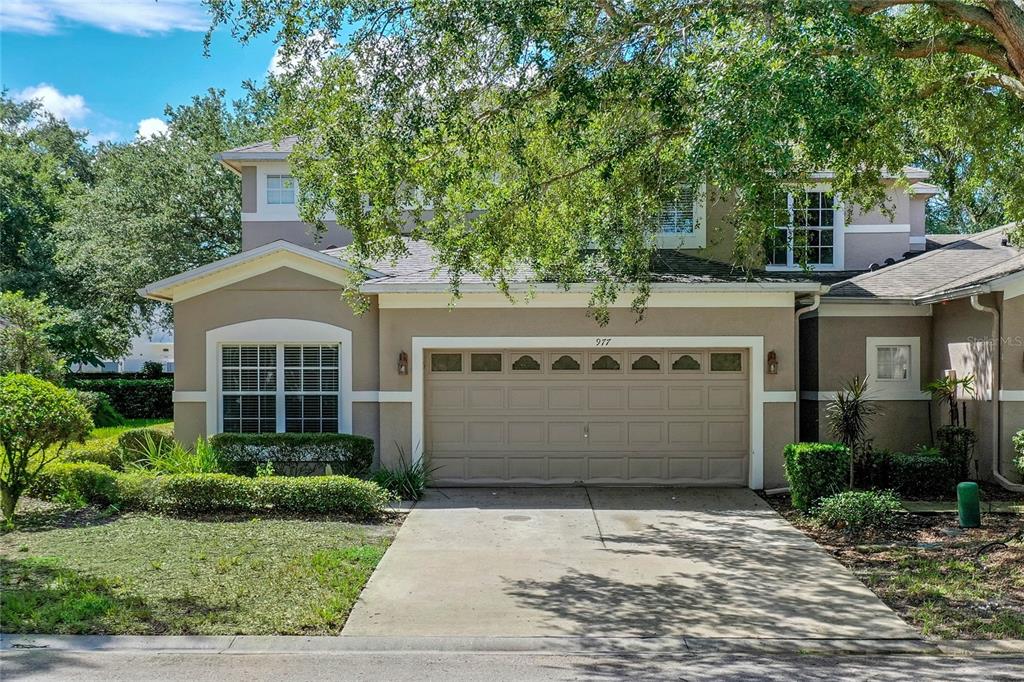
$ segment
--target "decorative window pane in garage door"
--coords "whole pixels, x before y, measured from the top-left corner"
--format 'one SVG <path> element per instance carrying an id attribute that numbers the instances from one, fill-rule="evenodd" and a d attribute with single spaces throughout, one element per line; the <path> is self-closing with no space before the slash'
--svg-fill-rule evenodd
<path id="1" fill-rule="evenodd" d="M 335 345 L 285 345 L 283 349 L 285 382 L 285 431 L 290 432 L 338 432 L 339 348 Z"/>
<path id="2" fill-rule="evenodd" d="M 249 433 L 272 432 L 276 431 L 276 395 L 277 373 L 276 347 L 272 345 L 233 345 L 221 347 L 221 376 L 223 427 L 224 432 L 240 432 Z"/>

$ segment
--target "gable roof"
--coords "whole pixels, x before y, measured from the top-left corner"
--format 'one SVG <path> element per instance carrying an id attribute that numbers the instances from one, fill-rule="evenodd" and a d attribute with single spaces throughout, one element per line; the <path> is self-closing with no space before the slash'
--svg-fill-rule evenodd
<path id="1" fill-rule="evenodd" d="M 165 302 L 179 301 L 282 267 L 288 267 L 333 281 L 344 282 L 355 269 L 348 263 L 338 258 L 282 240 L 278 240 L 158 281 L 136 291 L 140 296 Z M 371 272 L 375 277 L 381 273 Z"/>
<path id="2" fill-rule="evenodd" d="M 714 261 L 673 250 L 657 250 L 652 259 L 652 285 L 657 288 L 681 287 L 708 290 L 775 290 L 817 292 L 821 290 L 821 284 L 800 273 L 785 273 L 757 271 L 749 273 L 725 263 Z M 371 268 L 379 274 L 362 285 L 361 290 L 367 293 L 388 293 L 446 291 L 450 289 L 451 271 L 444 267 L 439 267 L 435 251 L 428 243 L 403 237 L 409 255 L 392 262 L 387 260 L 371 263 Z M 538 286 L 561 287 L 557 282 L 539 276 L 531 269 L 523 267 L 509 279 L 513 287 Z M 494 283 L 475 273 L 467 273 L 462 277 L 460 286 L 463 291 L 494 291 Z M 324 254 L 344 259 L 349 258 L 349 247 L 324 250 Z"/>
<path id="3" fill-rule="evenodd" d="M 886 267 L 859 275 L 833 286 L 825 298 L 829 300 L 893 300 L 923 303 L 960 297 L 979 292 L 1002 278 L 1024 272 L 1024 251 L 1007 243 L 1006 232 L 1015 225 L 1010 224 L 972 235 L 964 235 L 944 246 Z"/>

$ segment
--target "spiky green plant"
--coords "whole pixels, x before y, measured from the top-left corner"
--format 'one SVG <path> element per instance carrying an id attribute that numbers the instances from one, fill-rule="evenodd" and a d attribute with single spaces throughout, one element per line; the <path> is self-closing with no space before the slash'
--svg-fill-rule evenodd
<path id="1" fill-rule="evenodd" d="M 830 430 L 834 437 L 849 448 L 851 453 L 849 475 L 849 486 L 854 488 L 855 465 L 868 442 L 867 434 L 870 423 L 880 411 L 876 403 L 868 398 L 868 383 L 866 379 L 856 375 L 844 385 L 826 406 L 826 419 Z"/>

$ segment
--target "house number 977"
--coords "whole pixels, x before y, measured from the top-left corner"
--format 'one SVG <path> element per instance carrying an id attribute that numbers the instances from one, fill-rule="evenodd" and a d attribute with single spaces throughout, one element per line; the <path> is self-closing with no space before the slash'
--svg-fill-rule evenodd
<path id="1" fill-rule="evenodd" d="M 595 338 L 595 346 L 600 347 L 609 346 L 612 340 L 611 338 Z"/>

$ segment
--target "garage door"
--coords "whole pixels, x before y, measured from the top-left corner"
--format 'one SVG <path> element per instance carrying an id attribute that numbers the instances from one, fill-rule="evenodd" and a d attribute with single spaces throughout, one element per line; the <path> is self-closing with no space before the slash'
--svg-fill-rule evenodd
<path id="1" fill-rule="evenodd" d="M 733 349 L 615 350 L 546 349 L 542 350 L 443 350 L 426 351 L 425 453 L 434 467 L 437 484 L 564 484 L 569 483 L 745 485 L 749 463 L 749 377 L 746 351 Z"/>

